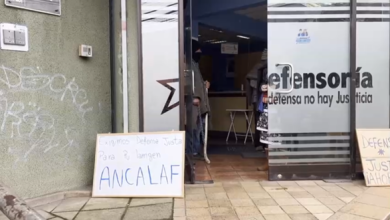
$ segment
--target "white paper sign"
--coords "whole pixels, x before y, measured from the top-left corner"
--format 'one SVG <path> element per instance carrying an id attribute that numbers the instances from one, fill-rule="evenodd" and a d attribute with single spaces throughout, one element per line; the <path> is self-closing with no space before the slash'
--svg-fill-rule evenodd
<path id="1" fill-rule="evenodd" d="M 93 187 L 93 197 L 184 197 L 184 174 L 185 136 L 184 132 L 159 132 L 157 133 L 114 134 L 98 134 L 97 139 Z"/>
<path id="2" fill-rule="evenodd" d="M 356 129 L 357 136 L 362 164 L 366 183 L 367 186 L 390 186 L 390 129 Z"/>
<path id="3" fill-rule="evenodd" d="M 238 44 L 234 43 L 224 43 L 222 44 L 221 45 L 221 53 L 224 54 L 238 54 Z"/>

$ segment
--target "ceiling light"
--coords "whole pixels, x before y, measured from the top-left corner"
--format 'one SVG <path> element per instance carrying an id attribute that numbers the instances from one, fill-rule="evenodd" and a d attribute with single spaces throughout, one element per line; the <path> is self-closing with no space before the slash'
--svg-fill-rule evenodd
<path id="1" fill-rule="evenodd" d="M 249 39 L 251 38 L 245 36 L 239 35 L 237 35 L 238 38 Z"/>
<path id="2" fill-rule="evenodd" d="M 211 42 L 211 44 L 217 44 L 226 43 L 228 41 L 214 41 L 216 42 Z"/>

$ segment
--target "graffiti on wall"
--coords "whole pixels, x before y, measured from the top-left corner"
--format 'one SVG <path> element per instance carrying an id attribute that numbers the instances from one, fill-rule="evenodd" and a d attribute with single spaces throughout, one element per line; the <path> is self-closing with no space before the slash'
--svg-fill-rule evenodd
<path id="1" fill-rule="evenodd" d="M 94 109 L 90 102 L 86 91 L 78 85 L 75 78 L 68 79 L 64 74 L 58 74 L 46 73 L 38 67 L 24 67 L 20 69 L 15 69 L 1 65 L 0 68 L 0 139 L 11 139 L 13 144 L 8 146 L 8 153 L 12 154 L 16 158 L 16 162 L 22 160 L 27 161 L 27 158 L 33 153 L 64 152 L 78 147 L 83 134 L 82 130 L 88 121 L 87 117 Z M 68 118 L 73 116 L 79 118 L 70 123 Z M 101 104 L 99 103 L 99 111 L 101 111 Z"/>

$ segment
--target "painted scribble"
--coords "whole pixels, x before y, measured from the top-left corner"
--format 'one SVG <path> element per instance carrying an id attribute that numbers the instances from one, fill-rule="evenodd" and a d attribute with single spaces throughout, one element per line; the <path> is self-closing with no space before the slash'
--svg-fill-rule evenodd
<path id="1" fill-rule="evenodd" d="M 37 154 L 56 153 L 68 151 L 79 146 L 79 142 L 83 140 L 83 132 L 88 122 L 87 115 L 92 113 L 94 109 L 88 98 L 86 90 L 80 87 L 75 78 L 68 79 L 65 75 L 58 73 L 48 73 L 43 71 L 38 67 L 23 67 L 19 69 L 14 69 L 0 64 L 0 139 L 12 139 L 13 145 L 6 146 L 9 153 L 15 157 L 16 162 L 23 160 L 24 162 L 34 152 Z M 66 110 L 67 116 L 50 111 L 52 105 L 59 106 Z M 71 124 L 67 120 L 73 115 L 80 118 Z M 39 96 L 33 99 L 24 98 L 24 93 L 27 97 L 31 95 Z M 101 103 L 96 110 L 101 111 Z"/>

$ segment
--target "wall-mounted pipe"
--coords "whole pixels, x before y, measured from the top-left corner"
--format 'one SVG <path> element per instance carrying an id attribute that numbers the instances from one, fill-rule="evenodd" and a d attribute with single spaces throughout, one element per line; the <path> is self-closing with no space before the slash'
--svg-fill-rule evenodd
<path id="1" fill-rule="evenodd" d="M 4 186 L 0 183 L 0 209 L 8 219 L 13 220 L 44 220 L 46 219 L 39 214 L 33 209 L 26 204 L 23 200 L 19 198 L 11 192 L 8 188 Z"/>
<path id="2" fill-rule="evenodd" d="M 128 120 L 128 112 L 129 114 L 128 107 L 128 70 L 127 65 L 128 67 L 127 60 L 127 15 L 126 4 L 126 0 L 121 0 L 121 18 L 122 40 L 122 68 L 123 74 L 122 72 L 123 80 L 123 127 L 124 125 L 123 131 L 124 133 L 128 133 L 129 126 L 128 125 L 129 121 Z"/>

